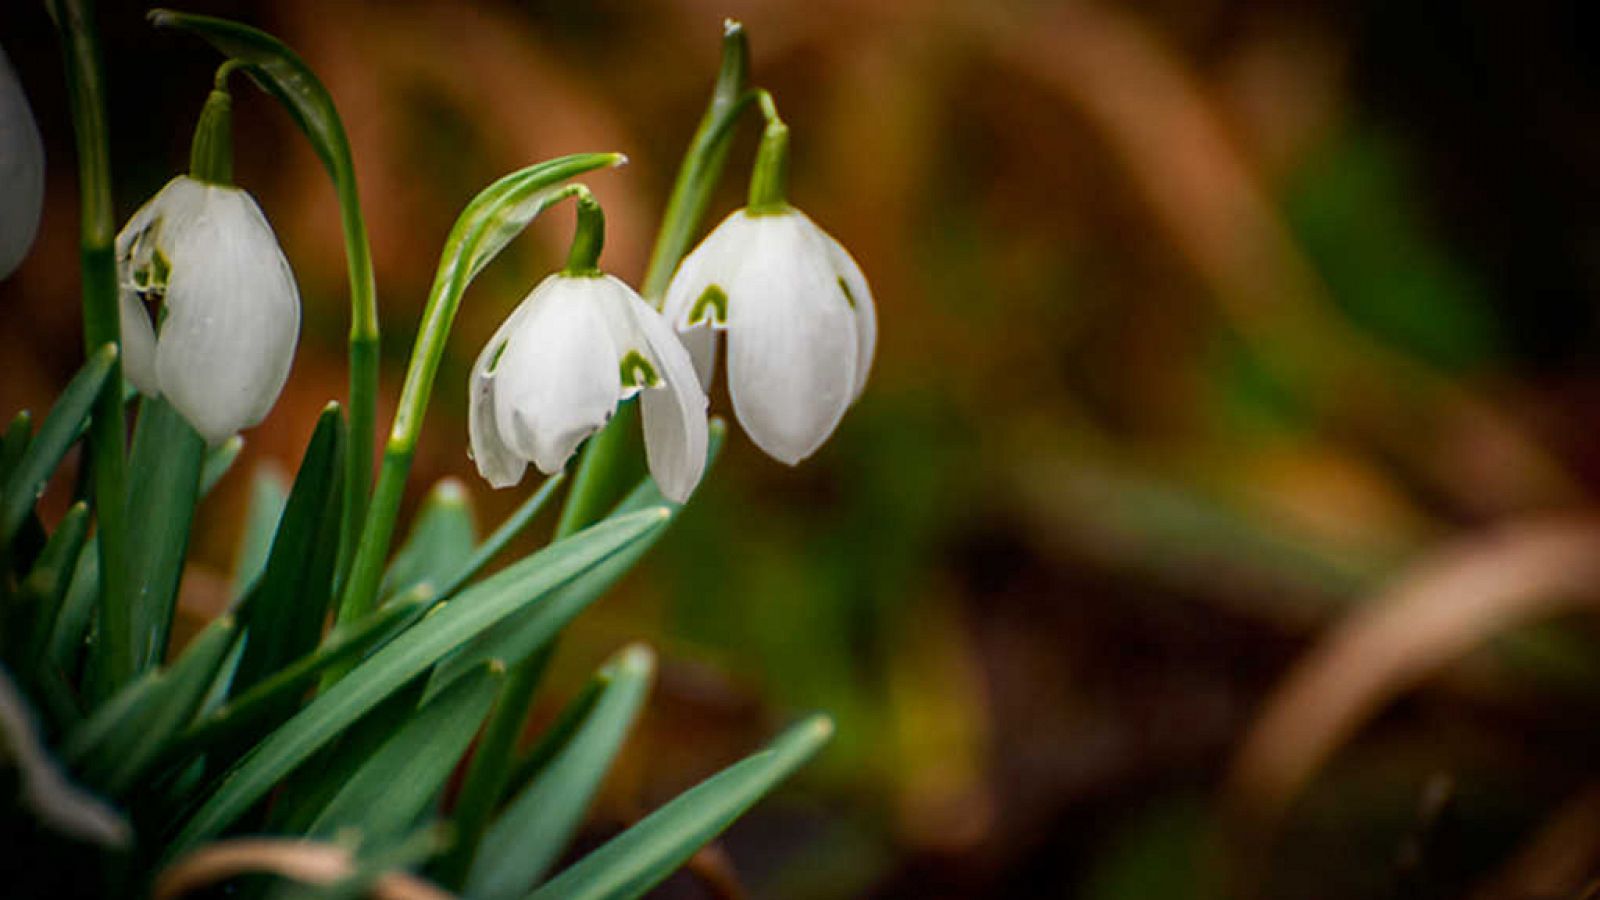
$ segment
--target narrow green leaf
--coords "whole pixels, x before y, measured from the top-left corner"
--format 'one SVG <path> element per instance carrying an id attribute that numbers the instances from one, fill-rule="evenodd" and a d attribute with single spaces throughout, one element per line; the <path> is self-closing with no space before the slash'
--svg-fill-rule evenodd
<path id="1" fill-rule="evenodd" d="M 504 678 L 504 666 L 494 662 L 459 680 L 455 686 L 415 712 L 408 722 L 354 773 L 308 829 L 310 837 L 333 836 L 346 827 L 359 830 L 363 846 L 370 842 L 387 843 L 408 831 L 437 796 L 480 727 Z"/>
<path id="2" fill-rule="evenodd" d="M 261 574 L 272 546 L 272 542 L 287 502 L 289 483 L 283 472 L 274 465 L 264 465 L 256 470 L 253 476 L 244 529 L 237 553 L 233 581 L 234 597 L 242 597 Z"/>
<path id="3" fill-rule="evenodd" d="M 435 585 L 448 578 L 471 558 L 476 540 L 476 531 L 470 501 L 465 488 L 458 479 L 446 478 L 436 484 L 422 504 L 407 540 L 396 554 L 385 576 L 380 594 L 394 596 L 423 583 Z"/>
<path id="4" fill-rule="evenodd" d="M 100 593 L 100 554 L 96 537 L 91 535 L 84 550 L 78 555 L 69 586 L 52 625 L 46 649 L 48 663 L 67 676 L 75 676 L 79 669 L 79 662 L 86 636 Z"/>
<path id="5" fill-rule="evenodd" d="M 166 746 L 195 715 L 238 634 L 238 629 L 232 617 L 222 617 L 209 624 L 160 677 L 148 708 L 141 711 L 134 722 L 135 730 L 112 748 L 115 752 L 103 778 L 94 779 L 114 796 L 128 791 L 158 758 Z"/>
<path id="6" fill-rule="evenodd" d="M 128 509 L 138 517 L 139 526 L 128 530 L 128 585 L 132 602 L 131 620 L 135 642 L 133 649 L 135 670 L 140 671 L 159 665 L 165 652 L 200 485 L 200 475 L 206 449 L 204 440 L 165 398 L 146 397 L 142 400 L 129 463 L 130 472 Z"/>
<path id="7" fill-rule="evenodd" d="M 77 438 L 117 357 L 116 345 L 108 345 L 95 352 L 64 390 L 0 490 L 0 547 L 8 547 L 32 511 L 36 500 L 64 455 Z"/>
<path id="8" fill-rule="evenodd" d="M 638 563 L 664 532 L 663 528 L 585 572 L 556 591 L 543 603 L 530 607 L 487 630 L 447 659 L 434 673 L 429 684 L 429 696 L 446 686 L 462 673 L 490 659 L 500 659 L 512 668 L 544 647 L 571 619 L 608 590 Z M 646 508 L 666 509 L 669 521 L 682 507 L 664 499 L 652 479 L 646 477 L 612 513 L 612 518 Z M 726 427 L 714 420 L 708 450 L 708 470 L 720 452 Z"/>
<path id="9" fill-rule="evenodd" d="M 218 446 L 209 450 L 205 457 L 201 473 L 200 492 L 202 496 L 208 495 L 230 470 L 242 451 L 244 444 L 243 438 L 239 435 L 234 435 Z"/>
<path id="10" fill-rule="evenodd" d="M 15 416 L 0 439 L 0 484 L 4 483 L 15 470 L 32 438 L 32 413 L 24 409 Z"/>
<path id="11" fill-rule="evenodd" d="M 32 672 L 43 653 L 87 536 L 89 521 L 89 509 L 87 503 L 79 502 L 70 508 L 57 527 L 20 588 L 18 600 L 20 609 L 28 618 L 30 627 L 17 629 L 15 635 L 19 638 L 26 637 L 26 647 L 17 648 L 17 659 L 23 660 L 22 670 Z"/>
<path id="12" fill-rule="evenodd" d="M 609 676 L 592 678 L 567 705 L 556 719 L 539 736 L 533 747 L 518 761 L 506 781 L 506 791 L 513 795 L 521 792 L 567 744 L 587 719 L 606 686 L 610 683 Z"/>
<path id="13" fill-rule="evenodd" d="M 641 644 L 626 648 L 602 670 L 600 678 L 604 685 L 588 716 L 537 778 L 515 797 L 485 835 L 467 880 L 465 893 L 472 898 L 517 898 L 538 884 L 557 861 L 581 823 L 593 797 L 632 726 L 648 692 L 654 668 L 654 654 Z"/>
<path id="14" fill-rule="evenodd" d="M 670 875 L 701 847 L 710 842 L 756 802 L 812 757 L 832 735 L 833 724 L 826 716 L 815 715 L 789 729 L 764 750 L 745 759 L 692 788 L 584 858 L 529 895 L 529 900 L 629 900 L 640 896 Z"/>
<path id="15" fill-rule="evenodd" d="M 167 857 L 173 857 L 221 831 L 254 805 L 279 781 L 365 713 L 475 635 L 530 604 L 545 599 L 552 590 L 613 555 L 658 532 L 668 515 L 665 509 L 653 509 L 604 522 L 537 553 L 445 603 L 358 666 L 247 754 L 168 846 Z"/>
<path id="16" fill-rule="evenodd" d="M 343 423 L 338 405 L 330 404 L 318 419 L 275 534 L 261 577 L 242 606 L 240 616 L 250 636 L 234 678 L 234 690 L 246 691 L 286 665 L 315 649 L 322 631 L 331 595 L 338 540 L 339 487 L 343 472 Z"/>

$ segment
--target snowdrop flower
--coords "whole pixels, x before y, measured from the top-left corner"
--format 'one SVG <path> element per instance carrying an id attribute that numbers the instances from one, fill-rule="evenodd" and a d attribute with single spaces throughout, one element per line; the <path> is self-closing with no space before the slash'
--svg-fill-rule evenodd
<path id="1" fill-rule="evenodd" d="M 174 178 L 133 215 L 116 239 L 124 372 L 131 383 L 147 395 L 164 397 L 212 445 L 226 440 L 239 430 L 259 423 L 272 408 L 287 378 L 298 337 L 301 304 L 292 271 L 261 208 L 247 192 L 231 185 L 231 101 L 224 85 L 232 65 L 224 64 L 204 109 L 191 149 L 191 175 Z"/>
<path id="2" fill-rule="evenodd" d="M 44 150 L 40 133 L 30 107 L 16 75 L 4 53 L 0 50 L 0 278 L 8 277 L 21 263 L 32 243 L 39 224 L 44 192 Z"/>
<path id="3" fill-rule="evenodd" d="M 580 236 L 566 270 L 545 279 L 520 303 L 479 354 L 471 376 L 469 412 L 470 451 L 481 475 L 496 488 L 518 484 L 529 461 L 547 475 L 560 471 L 582 441 L 606 424 L 622 401 L 639 394 L 649 470 L 665 497 L 681 503 L 688 498 L 703 474 L 707 449 L 706 397 L 698 384 L 691 359 L 663 318 L 623 282 L 592 267 L 599 243 L 585 246 L 583 231 L 598 228 L 599 208 L 586 194 L 579 194 Z"/>
<path id="4" fill-rule="evenodd" d="M 751 188 L 751 204 L 728 217 L 681 263 L 666 292 L 663 310 L 690 351 L 703 385 L 709 385 L 716 363 L 715 333 L 726 333 L 729 388 L 736 416 L 749 437 L 771 457 L 793 466 L 816 451 L 833 432 L 848 407 L 860 396 L 870 369 L 876 342 L 876 318 L 871 294 L 860 268 L 837 241 L 783 199 L 782 180 L 786 157 L 787 128 L 769 121 Z"/>

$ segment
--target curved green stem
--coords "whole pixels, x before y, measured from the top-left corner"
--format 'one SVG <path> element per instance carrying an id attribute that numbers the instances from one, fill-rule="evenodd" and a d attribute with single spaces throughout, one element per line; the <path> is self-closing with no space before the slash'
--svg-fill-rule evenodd
<path id="1" fill-rule="evenodd" d="M 604 215 L 602 209 L 589 190 L 580 184 L 572 188 L 577 204 L 577 220 L 567 262 L 562 274 L 573 277 L 591 277 L 600 275 L 598 260 L 604 244 Z"/>
<path id="2" fill-rule="evenodd" d="M 789 130 L 778 114 L 771 94 L 763 90 L 757 92 L 766 123 L 759 147 L 749 187 L 747 208 L 750 215 L 765 215 L 786 212 L 789 208 L 786 195 L 789 165 Z"/>
<path id="3" fill-rule="evenodd" d="M 58 31 L 63 52 L 78 152 L 84 339 L 87 354 L 108 343 L 119 343 L 120 325 L 114 251 L 115 226 L 112 205 L 109 148 L 101 57 L 92 0 L 48 0 L 47 7 Z M 114 360 L 106 385 L 96 404 L 90 434 L 102 583 L 100 616 L 99 671 L 102 685 L 119 685 L 133 675 L 131 614 L 126 595 L 126 468 L 121 363 Z"/>
<path id="4" fill-rule="evenodd" d="M 232 126 L 232 112 L 231 96 L 226 87 L 226 77 L 231 68 L 231 61 L 219 68 L 214 88 L 209 95 L 203 109 L 191 144 L 190 175 L 197 180 L 219 185 L 231 185 L 233 178 L 231 130 Z"/>

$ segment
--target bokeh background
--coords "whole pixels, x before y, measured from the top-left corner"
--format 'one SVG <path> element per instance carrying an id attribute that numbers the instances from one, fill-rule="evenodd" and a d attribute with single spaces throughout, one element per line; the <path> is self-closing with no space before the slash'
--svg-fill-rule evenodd
<path id="1" fill-rule="evenodd" d="M 639 572 L 570 631 L 539 707 L 550 716 L 600 659 L 630 639 L 650 640 L 664 663 L 647 715 L 598 805 L 585 840 L 598 841 L 812 708 L 832 711 L 841 727 L 827 753 L 664 890 L 664 896 L 861 897 L 1591 897 L 1600 864 L 1600 640 L 1592 605 L 1599 598 L 1600 350 L 1600 9 L 1588 3 L 1181 0 L 1135 3 L 1000 0 L 195 2 L 184 8 L 238 18 L 276 32 L 305 55 L 333 93 L 351 137 L 378 270 L 387 402 L 392 404 L 440 244 L 464 201 L 503 171 L 569 151 L 622 149 L 632 165 L 588 179 L 609 213 L 608 268 L 638 279 L 662 204 L 715 72 L 721 18 L 738 16 L 752 35 L 754 81 L 773 90 L 794 134 L 794 200 L 850 247 L 874 286 L 883 337 L 869 390 L 822 453 L 792 471 L 763 457 L 738 432 L 672 534 Z M 296 460 L 322 404 L 344 394 L 345 280 L 334 193 L 284 112 L 236 79 L 236 180 L 259 197 L 295 268 L 306 303 L 300 350 L 286 394 L 203 511 L 183 592 L 193 618 L 218 607 L 255 475 Z M 0 290 L 0 412 L 45 406 L 79 361 L 72 143 L 52 30 L 35 4 L 0 7 L 0 34 L 39 116 L 50 158 L 48 205 L 33 256 Z M 102 2 L 120 217 L 183 167 L 216 57 L 197 41 L 148 29 L 139 6 Z M 489 492 L 465 459 L 465 372 L 514 302 L 562 259 L 570 210 L 538 222 L 469 292 L 438 382 L 408 509 L 441 477 L 462 479 L 486 531 L 532 488 Z M 712 216 L 739 206 L 754 140 L 746 127 Z"/>

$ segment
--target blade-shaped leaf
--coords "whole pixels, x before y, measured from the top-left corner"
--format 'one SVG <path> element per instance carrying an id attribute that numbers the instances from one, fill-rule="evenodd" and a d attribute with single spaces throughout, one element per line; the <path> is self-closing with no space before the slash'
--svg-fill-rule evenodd
<path id="1" fill-rule="evenodd" d="M 406 833 L 435 799 L 479 729 L 504 678 L 504 668 L 496 662 L 462 678 L 450 689 L 416 711 L 409 721 L 355 772 L 309 828 L 310 837 L 331 836 L 345 828 L 359 829 L 363 842 L 387 843 Z"/>
<path id="2" fill-rule="evenodd" d="M 343 423 L 338 405 L 330 404 L 319 417 L 282 515 L 262 574 L 239 613 L 250 636 L 234 678 L 234 690 L 245 691 L 317 647 L 330 601 L 338 541 L 340 487 L 343 471 Z"/>
<path id="3" fill-rule="evenodd" d="M 15 416 L 0 439 L 0 484 L 4 483 L 16 468 L 28 446 L 32 438 L 32 413 L 24 409 Z"/>
<path id="4" fill-rule="evenodd" d="M 212 622 L 170 668 L 147 672 L 117 691 L 66 737 L 61 754 L 87 782 L 103 787 L 130 785 L 132 777 L 156 758 L 167 741 L 189 722 L 238 631 L 232 619 L 225 617 Z"/>
<path id="5" fill-rule="evenodd" d="M 128 529 L 128 574 L 136 672 L 159 665 L 165 651 L 200 485 L 200 473 L 206 450 L 205 441 L 165 398 L 143 398 L 129 460 L 129 471 L 137 475 L 129 480 L 128 508 L 138 516 L 139 527 Z"/>
<path id="6" fill-rule="evenodd" d="M 695 786 L 587 856 L 532 893 L 528 900 L 629 900 L 640 896 L 664 879 L 818 751 L 832 734 L 832 722 L 819 714 L 791 727 L 768 747 Z"/>
<path id="7" fill-rule="evenodd" d="M 17 607 L 28 619 L 28 628 L 22 628 L 19 621 L 13 637 L 26 640 L 26 646 L 13 648 L 14 657 L 22 661 L 22 671 L 31 672 L 48 644 L 49 636 L 86 539 L 89 522 L 89 509 L 86 503 L 80 502 L 70 508 L 50 537 L 44 549 L 20 587 Z"/>
<path id="8" fill-rule="evenodd" d="M 608 520 L 545 549 L 446 602 L 349 673 L 247 754 L 166 849 L 169 858 L 216 834 L 254 805 L 281 779 L 373 707 L 475 635 L 530 604 L 545 599 L 553 589 L 613 555 L 658 532 L 668 515 L 665 509 L 656 509 Z"/>
<path id="9" fill-rule="evenodd" d="M 67 591 L 53 622 L 45 651 L 49 663 L 65 675 L 71 676 L 76 674 L 87 631 L 99 598 L 100 582 L 100 555 L 96 536 L 91 536 L 83 551 L 79 553 Z"/>
<path id="10" fill-rule="evenodd" d="M 215 676 L 238 636 L 238 629 L 232 617 L 223 617 L 210 623 L 159 678 L 158 686 L 149 708 L 137 715 L 136 730 L 124 741 L 119 741 L 112 762 L 103 779 L 97 779 L 112 795 L 120 795 L 134 786 L 135 782 L 158 758 L 169 741 L 185 728 L 198 710 Z"/>
<path id="11" fill-rule="evenodd" d="M 467 879 L 465 893 L 472 898 L 517 898 L 539 883 L 555 863 L 580 825 L 595 793 L 627 735 L 648 692 L 654 666 L 653 653 L 641 644 L 625 648 L 600 674 L 603 687 L 589 714 L 539 775 L 512 800 L 484 837 Z"/>
<path id="12" fill-rule="evenodd" d="M 470 501 L 465 488 L 458 479 L 446 478 L 437 483 L 422 504 L 406 542 L 396 554 L 385 576 L 381 594 L 397 595 L 422 583 L 437 585 L 456 571 L 471 557 L 476 540 L 476 531 Z"/>
<path id="13" fill-rule="evenodd" d="M 76 441 L 117 356 L 116 345 L 107 345 L 94 353 L 64 390 L 0 489 L 0 547 L 8 547 L 32 511 L 36 500 L 67 450 Z"/>

